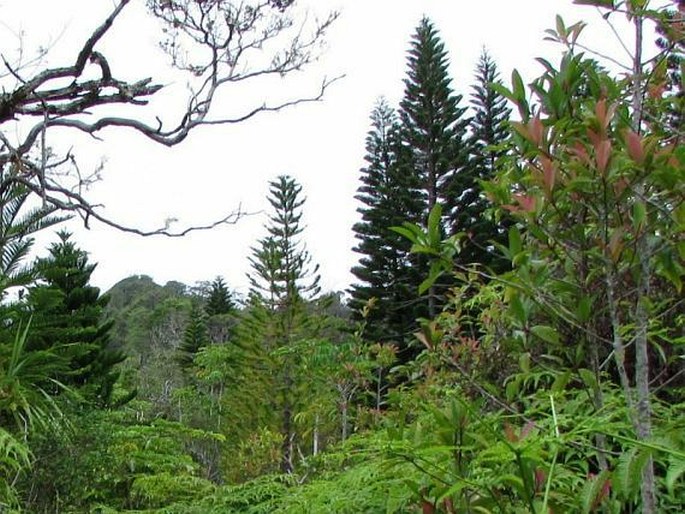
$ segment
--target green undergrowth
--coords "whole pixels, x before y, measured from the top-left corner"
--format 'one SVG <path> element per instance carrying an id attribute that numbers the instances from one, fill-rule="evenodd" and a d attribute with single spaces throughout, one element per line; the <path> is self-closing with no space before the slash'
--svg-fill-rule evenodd
<path id="1" fill-rule="evenodd" d="M 158 514 L 225 514 L 330 513 L 349 514 L 362 512 L 387 513 L 402 512 L 409 508 L 411 501 L 411 491 L 406 488 L 406 478 L 416 471 L 408 465 L 400 466 L 388 462 L 383 455 L 387 440 L 384 431 L 370 434 L 353 436 L 345 443 L 315 457 L 310 457 L 297 474 L 289 475 L 266 475 L 238 485 L 215 486 L 212 490 L 208 490 L 203 480 L 202 499 L 186 500 L 178 498 L 187 484 L 180 484 L 173 476 L 155 477 L 155 484 L 141 484 L 141 495 L 144 489 L 148 492 L 147 500 L 155 501 L 148 491 L 156 489 L 162 495 L 166 492 L 169 500 L 180 499 L 167 506 L 143 510 L 133 510 L 119 511 L 102 506 L 91 511 L 103 514 L 113 514 L 119 512 Z M 179 487 L 173 495 L 171 490 L 174 485 Z"/>

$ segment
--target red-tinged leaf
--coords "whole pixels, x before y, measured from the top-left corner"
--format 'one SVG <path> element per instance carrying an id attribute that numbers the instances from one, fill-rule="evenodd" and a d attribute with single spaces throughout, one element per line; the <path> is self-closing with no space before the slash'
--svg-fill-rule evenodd
<path id="1" fill-rule="evenodd" d="M 607 116 L 607 110 L 606 99 L 602 99 L 597 102 L 595 109 L 595 114 L 598 120 L 601 127 L 605 129 L 608 125 Z"/>
<path id="2" fill-rule="evenodd" d="M 550 194 L 553 189 L 555 184 L 556 170 L 554 165 L 550 159 L 545 156 L 541 156 L 540 160 L 543 170 L 543 182 L 546 192 Z"/>
<path id="3" fill-rule="evenodd" d="M 589 138 L 591 142 L 595 147 L 602 139 L 602 137 L 593 130 L 589 128 L 588 127 L 587 132 L 588 138 Z"/>
<path id="4" fill-rule="evenodd" d="M 534 212 L 536 207 L 536 200 L 534 196 L 519 193 L 513 195 L 516 200 L 521 207 L 521 209 L 527 212 Z"/>
<path id="5" fill-rule="evenodd" d="M 544 133 L 544 127 L 540 118 L 539 115 L 537 115 L 531 119 L 528 124 L 528 129 L 530 136 L 531 141 L 537 146 L 540 147 L 543 141 Z"/>
<path id="6" fill-rule="evenodd" d="M 606 131 L 614 117 L 617 108 L 616 104 L 607 105 L 606 100 L 602 99 L 596 104 L 595 108 L 595 112 L 604 136 L 606 135 Z"/>
<path id="7" fill-rule="evenodd" d="M 583 29 L 585 28 L 586 24 L 582 22 L 577 22 L 577 23 L 570 27 L 569 26 L 569 31 L 571 34 L 571 44 L 575 44 L 579 37 Z"/>
<path id="8" fill-rule="evenodd" d="M 607 139 L 604 140 L 595 145 L 595 155 L 597 167 L 598 171 L 603 175 L 605 174 L 609 161 L 611 154 L 611 142 Z"/>
<path id="9" fill-rule="evenodd" d="M 662 98 L 665 91 L 666 91 L 666 86 L 664 82 L 659 84 L 653 84 L 648 87 L 648 94 L 651 99 L 658 100 Z"/>
<path id="10" fill-rule="evenodd" d="M 614 191 L 617 197 L 620 197 L 628 186 L 629 186 L 629 184 L 628 180 L 624 177 L 622 177 L 622 178 L 615 182 L 613 186 Z"/>
<path id="11" fill-rule="evenodd" d="M 569 151 L 585 164 L 588 165 L 590 164 L 590 157 L 588 152 L 584 145 L 580 141 L 576 141 L 573 148 L 569 148 Z"/>
<path id="12" fill-rule="evenodd" d="M 510 423 L 506 422 L 505 421 L 504 428 L 504 434 L 506 439 L 510 442 L 518 442 L 519 439 L 515 432 L 513 427 Z"/>
<path id="13" fill-rule="evenodd" d="M 596 480 L 602 481 L 601 486 L 592 504 L 591 512 L 595 512 L 602 503 L 609 495 L 611 490 L 611 479 L 607 476 L 607 472 L 603 472 Z"/>
<path id="14" fill-rule="evenodd" d="M 611 492 L 612 487 L 612 483 L 610 478 L 607 478 L 602 488 L 602 492 L 601 495 L 602 499 L 608 497 L 610 492 Z"/>
<path id="15" fill-rule="evenodd" d="M 435 512 L 435 508 L 432 504 L 425 500 L 423 500 L 422 503 L 422 513 L 425 514 L 434 514 Z"/>
<path id="16" fill-rule="evenodd" d="M 643 145 L 642 138 L 638 134 L 631 130 L 626 130 L 626 139 L 627 149 L 630 156 L 636 163 L 641 164 L 643 163 L 645 158 Z"/>
<path id="17" fill-rule="evenodd" d="M 541 468 L 537 468 L 536 467 L 534 477 L 535 475 L 535 490 L 540 492 L 543 488 L 546 482 L 546 473 Z"/>

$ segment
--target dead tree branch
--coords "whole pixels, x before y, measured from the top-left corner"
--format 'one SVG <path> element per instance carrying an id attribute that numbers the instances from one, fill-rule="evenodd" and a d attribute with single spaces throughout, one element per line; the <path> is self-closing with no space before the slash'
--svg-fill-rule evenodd
<path id="1" fill-rule="evenodd" d="M 321 101 L 328 87 L 338 79 L 324 79 L 313 94 L 284 99 L 276 95 L 244 110 L 242 114 L 224 115 L 213 108 L 217 92 L 231 85 L 273 76 L 282 77 L 303 69 L 318 57 L 326 32 L 338 15 L 333 13 L 323 20 L 310 21 L 305 13 L 297 12 L 292 0 L 146 0 L 148 12 L 162 23 L 163 29 L 160 45 L 171 61 L 171 65 L 188 77 L 190 92 L 176 123 L 168 126 L 153 114 L 156 124 L 147 124 L 149 100 L 164 90 L 151 76 L 132 81 L 120 78 L 122 71 L 97 46 L 109 35 L 130 0 L 119 0 L 114 9 L 84 42 L 72 65 L 45 67 L 33 73 L 15 67 L 2 55 L 2 64 L 7 72 L 5 78 L 15 80 L 11 88 L 4 84 L 0 96 L 0 166 L 3 181 L 17 181 L 40 197 L 44 203 L 65 211 L 78 213 L 86 224 L 91 218 L 120 230 L 146 235 L 160 234 L 178 236 L 236 221 L 245 214 L 240 208 L 218 221 L 172 233 L 166 228 L 149 231 L 124 226 L 108 218 L 97 205 L 90 204 L 80 189 L 65 185 L 65 172 L 57 172 L 63 164 L 74 160 L 71 155 L 57 156 L 48 151 L 47 141 L 53 129 L 74 130 L 100 139 L 105 128 L 119 128 L 133 131 L 159 144 L 170 147 L 183 142 L 191 131 L 201 126 L 235 124 L 267 112 L 274 112 L 303 103 Z M 136 115 L 112 114 L 112 107 L 135 106 Z M 11 136 L 18 126 L 25 127 L 23 137 L 15 142 Z"/>

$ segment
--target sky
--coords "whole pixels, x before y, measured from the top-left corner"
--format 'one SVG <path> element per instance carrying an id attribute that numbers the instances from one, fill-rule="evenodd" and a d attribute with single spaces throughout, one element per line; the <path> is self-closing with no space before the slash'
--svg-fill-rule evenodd
<path id="1" fill-rule="evenodd" d="M 238 208 L 251 213 L 237 223 L 175 239 L 129 235 L 95 223 L 86 231 L 78 221 L 67 224 L 79 244 L 98 265 L 91 280 L 104 290 L 131 274 L 145 274 L 162 284 L 173 279 L 190 285 L 220 275 L 240 294 L 247 293 L 250 248 L 264 235 L 269 181 L 282 174 L 290 174 L 302 185 L 305 196 L 303 239 L 315 262 L 319 263 L 324 290 L 345 291 L 354 279 L 349 270 L 357 261 L 352 226 L 359 218 L 355 196 L 364 159 L 364 142 L 373 105 L 383 95 L 396 107 L 401 99 L 410 39 L 423 15 L 433 20 L 448 51 L 453 89 L 468 103 L 475 65 L 483 47 L 494 57 L 506 84 L 514 67 L 530 82 L 542 70 L 534 59 L 540 55 L 557 62 L 562 48 L 544 40 L 544 30 L 554 26 L 556 14 L 561 14 L 568 25 L 581 19 L 589 22 L 587 41 L 621 58 L 614 36 L 594 8 L 574 6 L 570 0 L 300 0 L 300 6 L 319 16 L 336 9 L 341 14 L 328 35 L 326 49 L 316 63 L 295 77 L 221 95 L 213 108 L 217 115 L 249 107 L 251 102 L 316 93 L 322 78 L 345 75 L 327 91 L 323 102 L 301 105 L 276 113 L 267 113 L 237 125 L 200 128 L 178 147 L 167 149 L 126 131 L 109 130 L 101 134 L 102 141 L 72 134 L 56 134 L 52 143 L 57 149 L 71 147 L 85 173 L 103 163 L 100 181 L 88 193 L 90 199 L 105 206 L 104 213 L 118 222 L 144 229 L 158 228 L 169 217 L 180 219 L 176 227 L 211 222 Z M 85 38 L 111 10 L 114 0 L 0 0 L 2 54 L 16 50 L 20 36 L 26 56 L 41 46 L 51 48 L 46 58 L 49 65 L 72 61 Z M 152 75 L 167 85 L 145 115 L 162 113 L 172 119 L 183 89 L 158 49 L 159 27 L 145 15 L 142 0 L 133 0 L 99 48 L 109 58 L 113 73 L 136 79 Z M 55 236 L 51 232 L 38 237 L 36 248 L 40 255 Z"/>

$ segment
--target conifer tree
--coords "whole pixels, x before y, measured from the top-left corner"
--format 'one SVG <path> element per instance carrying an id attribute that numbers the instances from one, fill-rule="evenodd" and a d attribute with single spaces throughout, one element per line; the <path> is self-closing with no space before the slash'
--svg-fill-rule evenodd
<path id="1" fill-rule="evenodd" d="M 61 382 L 78 389 L 83 397 L 101 406 L 111 405 L 114 385 L 120 375 L 115 366 L 126 358 L 121 351 L 110 348 L 109 342 L 113 321 L 104 320 L 104 310 L 109 300 L 107 296 L 101 296 L 99 288 L 90 285 L 90 277 L 97 265 L 88 263 L 88 255 L 71 241 L 69 233 L 61 230 L 58 234 L 60 241 L 49 246 L 49 257 L 38 259 L 35 265 L 40 282 L 29 288 L 27 302 L 33 319 L 27 342 L 27 350 L 51 350 L 67 360 L 70 371 L 64 376 L 58 377 Z"/>
<path id="2" fill-rule="evenodd" d="M 496 264 L 495 251 L 492 241 L 503 242 L 506 222 L 496 223 L 485 214 L 490 204 L 483 192 L 479 181 L 493 178 L 498 162 L 507 153 L 506 144 L 509 136 L 508 123 L 511 112 L 504 97 L 493 88 L 492 84 L 501 83 L 496 65 L 487 52 L 483 50 L 476 68 L 476 82 L 473 88 L 471 103 L 475 113 L 471 121 L 471 133 L 470 144 L 471 152 L 469 164 L 455 176 L 454 186 L 458 192 L 458 200 L 451 214 L 452 233 L 464 233 L 462 248 L 456 259 L 458 264 L 468 266 L 474 263 L 486 265 Z"/>
<path id="3" fill-rule="evenodd" d="M 235 330 L 237 309 L 231 293 L 221 276 L 217 276 L 210 285 L 209 290 L 205 296 L 205 301 L 204 310 L 207 315 L 206 325 L 210 342 L 217 344 L 225 343 L 233 338 Z"/>
<path id="4" fill-rule="evenodd" d="M 192 366 L 194 358 L 197 353 L 200 349 L 208 344 L 209 339 L 206 322 L 206 315 L 204 311 L 194 303 L 191 308 L 186 326 L 184 332 L 183 339 L 177 351 L 176 359 L 182 369 L 187 369 Z"/>
<path id="5" fill-rule="evenodd" d="M 301 338 L 313 336 L 308 320 L 307 302 L 313 301 L 320 293 L 318 267 L 311 265 L 312 258 L 297 237 L 304 231 L 301 223 L 302 209 L 305 199 L 301 196 L 302 188 L 291 176 L 280 176 L 270 183 L 269 202 L 273 208 L 266 228 L 268 233 L 253 250 L 251 261 L 254 273 L 248 277 L 252 286 L 250 301 L 253 305 L 249 312 L 267 313 L 250 320 L 255 328 L 254 336 L 261 338 L 261 343 L 270 355 L 270 361 L 273 366 L 273 382 L 277 395 L 271 399 L 281 416 L 280 428 L 282 439 L 281 471 L 288 473 L 293 471 L 294 444 L 297 437 L 294 422 L 298 400 L 298 382 L 303 378 L 297 373 L 298 356 L 291 348 Z"/>
<path id="6" fill-rule="evenodd" d="M 503 146 L 509 135 L 509 129 L 508 124 L 512 109 L 507 105 L 507 99 L 491 86 L 495 84 L 502 84 L 499 75 L 496 64 L 487 51 L 483 49 L 477 65 L 471 101 L 475 113 L 471 121 L 471 127 L 473 143 L 472 152 L 473 159 L 481 170 L 480 176 L 485 179 L 491 179 L 495 172 L 498 160 L 506 154 L 508 150 Z"/>
<path id="7" fill-rule="evenodd" d="M 205 306 L 205 311 L 208 316 L 227 314 L 231 313 L 235 308 L 235 303 L 234 303 L 229 290 L 221 276 L 217 276 L 211 284 L 207 299 Z"/>
<path id="8" fill-rule="evenodd" d="M 420 182 L 420 196 L 423 201 L 423 223 L 427 221 L 428 215 L 436 204 L 441 203 L 444 207 L 443 229 L 447 229 L 449 216 L 460 200 L 459 184 L 455 177 L 468 165 L 469 146 L 465 136 L 469 122 L 465 117 L 466 108 L 459 105 L 463 97 L 453 92 L 448 71 L 448 55 L 431 20 L 424 17 L 417 28 L 407 58 L 408 68 L 404 96 L 400 104 L 401 136 L 404 145 L 411 150 L 411 159 L 406 172 L 415 174 Z M 435 317 L 442 301 L 439 288 L 434 286 L 428 291 L 427 316 Z M 423 262 L 423 275 L 427 275 L 427 263 Z"/>
<path id="9" fill-rule="evenodd" d="M 375 341 L 390 341 L 401 342 L 414 331 L 416 319 L 421 313 L 415 300 L 417 287 L 421 280 L 413 258 L 409 256 L 410 242 L 389 229 L 406 221 L 419 223 L 423 214 L 423 207 L 418 194 L 419 180 L 415 174 L 406 172 L 406 167 L 401 165 L 408 160 L 408 150 L 402 146 L 399 136 L 399 122 L 395 112 L 384 99 L 379 99 L 371 114 L 371 128 L 366 137 L 366 165 L 361 171 L 361 184 L 355 197 L 363 205 L 357 209 L 362 219 L 352 227 L 359 244 L 353 249 L 361 255 L 359 262 L 351 271 L 359 281 L 351 287 L 351 306 L 359 320 L 367 302 L 374 302 L 365 317 L 365 338 Z"/>
<path id="10" fill-rule="evenodd" d="M 268 236 L 261 240 L 258 247 L 253 249 L 253 255 L 250 261 L 255 272 L 248 277 L 252 287 L 251 292 L 257 295 L 273 309 L 283 309 L 292 311 L 292 307 L 301 300 L 311 300 L 320 293 L 318 265 L 312 266 L 311 256 L 298 239 L 303 229 L 300 223 L 302 215 L 302 206 L 305 200 L 301 195 L 302 187 L 291 177 L 283 175 L 270 183 L 270 195 L 268 200 L 273 210 L 267 228 Z"/>

